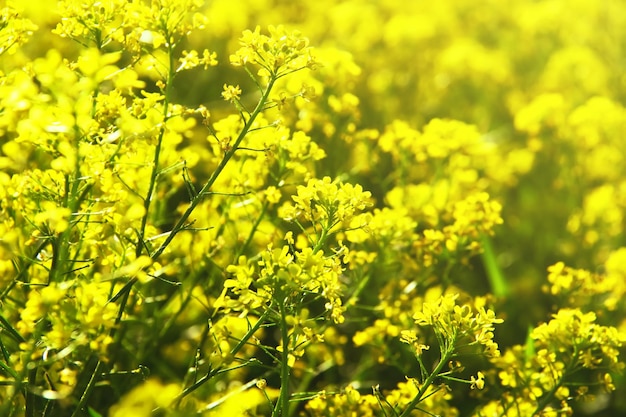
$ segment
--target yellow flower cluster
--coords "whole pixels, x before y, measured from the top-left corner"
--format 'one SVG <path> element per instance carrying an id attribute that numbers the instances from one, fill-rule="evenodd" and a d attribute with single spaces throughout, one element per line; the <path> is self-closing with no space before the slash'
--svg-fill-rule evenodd
<path id="1" fill-rule="evenodd" d="M 623 265 L 626 249 L 621 248 L 609 254 L 604 266 L 604 273 L 595 273 L 582 269 L 571 268 L 560 262 L 548 267 L 548 281 L 550 285 L 546 287 L 546 291 L 559 298 L 564 306 L 577 306 L 586 310 L 593 310 L 600 306 L 604 308 L 599 312 L 600 316 L 609 316 L 620 309 L 619 305 L 626 291 L 624 279 L 625 270 Z"/>
<path id="2" fill-rule="evenodd" d="M 468 304 L 460 305 L 456 304 L 457 295 L 446 294 L 434 302 L 424 302 L 421 311 L 416 312 L 413 317 L 417 325 L 432 327 L 443 354 L 456 348 L 460 345 L 472 346 L 478 344 L 483 345 L 484 353 L 489 357 L 499 356 L 498 344 L 494 342 L 494 324 L 502 323 L 503 319 L 498 319 L 492 310 L 479 305 L 475 312 Z"/>
<path id="3" fill-rule="evenodd" d="M 502 385 L 508 389 L 499 402 L 488 403 L 481 409 L 481 413 L 498 413 L 502 415 L 518 416 L 532 414 L 565 416 L 573 413 L 568 401 L 572 397 L 589 400 L 598 393 L 594 386 L 602 386 L 604 392 L 610 392 L 615 389 L 609 371 L 621 372 L 624 364 L 618 361 L 619 350 L 625 339 L 615 328 L 599 325 L 594 313 L 584 313 L 577 309 L 562 309 L 547 323 L 543 323 L 532 330 L 527 347 L 516 346 L 504 352 L 502 356 L 492 360 L 498 369 L 497 376 Z M 583 370 L 594 373 L 595 378 L 586 385 L 570 383 L 576 374 Z M 504 411 L 514 403 L 523 408 L 508 413 Z"/>
<path id="4" fill-rule="evenodd" d="M 386 395 L 382 394 L 379 386 L 373 386 L 373 394 L 364 394 L 350 385 L 338 393 L 322 392 L 307 403 L 306 407 L 311 416 L 338 416 L 345 417 L 357 415 L 362 416 L 377 416 L 381 413 L 394 413 L 398 415 L 404 411 L 412 398 L 418 393 L 420 387 L 416 380 L 408 379 L 407 381 L 398 383 L 396 388 L 392 390 Z M 458 417 L 458 411 L 448 403 L 452 396 L 444 390 L 436 388 L 427 391 L 423 407 L 437 415 L 448 417 Z"/>
<path id="5" fill-rule="evenodd" d="M 349 184 L 337 184 L 328 177 L 320 179 L 312 179 L 304 186 L 297 186 L 297 194 L 292 197 L 294 204 L 288 204 L 283 207 L 282 217 L 288 220 L 294 220 L 298 218 L 302 218 L 307 221 L 319 225 L 328 231 L 338 225 L 349 221 L 358 212 L 369 206 L 371 193 L 363 190 L 362 186 Z"/>
<path id="6" fill-rule="evenodd" d="M 233 65 L 242 66 L 253 63 L 261 68 L 259 75 L 279 78 L 290 73 L 306 67 L 312 68 L 315 64 L 315 60 L 311 54 L 307 39 L 298 32 L 289 32 L 282 25 L 276 26 L 269 25 L 268 29 L 269 35 L 261 34 L 260 26 L 256 27 L 254 31 L 245 30 L 240 40 L 241 48 L 234 54 L 230 56 L 230 60 Z"/>
<path id="7" fill-rule="evenodd" d="M 8 5 L 0 9 L 0 56 L 6 54 L 14 54 L 22 44 L 28 41 L 28 39 L 38 27 L 30 20 L 22 17 L 20 12 L 14 6 L 11 1 Z"/>
<path id="8" fill-rule="evenodd" d="M 240 257 L 237 265 L 231 265 L 227 267 L 227 272 L 233 274 L 235 278 L 227 279 L 224 284 L 225 290 L 216 303 L 216 308 L 224 308 L 226 312 L 237 311 L 244 315 L 269 304 L 271 300 L 277 297 L 284 297 L 296 299 L 304 294 L 317 294 L 326 299 L 326 308 L 335 322 L 343 322 L 341 295 L 342 291 L 339 276 L 342 270 L 340 259 L 336 256 L 325 257 L 323 251 L 314 252 L 312 248 L 305 248 L 292 254 L 289 245 L 281 248 L 274 248 L 270 247 L 259 255 L 261 259 L 257 262 L 258 269 L 244 257 Z"/>
<path id="9" fill-rule="evenodd" d="M 541 325 L 534 329 L 530 336 L 536 341 L 535 347 L 544 350 L 538 350 L 538 356 L 542 352 L 553 357 L 550 361 L 546 359 L 544 366 L 559 368 L 557 360 L 564 362 L 563 368 L 570 371 L 580 367 L 591 369 L 602 367 L 611 368 L 615 366 L 620 367 L 618 362 L 619 348 L 622 344 L 621 336 L 616 328 L 603 326 L 596 324 L 596 316 L 593 312 L 583 313 L 577 309 L 560 309 L 550 322 Z M 558 376 L 546 375 L 554 381 L 559 380 Z"/>

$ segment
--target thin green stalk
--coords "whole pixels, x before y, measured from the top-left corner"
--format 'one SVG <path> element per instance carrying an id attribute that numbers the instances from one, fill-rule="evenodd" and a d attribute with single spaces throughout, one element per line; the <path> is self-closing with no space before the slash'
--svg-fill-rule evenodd
<path id="1" fill-rule="evenodd" d="M 84 414 L 84 409 L 88 400 L 91 395 L 91 393 L 95 387 L 97 381 L 102 371 L 102 363 L 98 358 L 96 365 L 94 369 L 87 385 L 75 409 L 71 416 L 72 417 L 77 417 Z"/>
<path id="2" fill-rule="evenodd" d="M 186 295 L 181 296 L 180 307 L 176 309 L 174 313 L 168 315 L 166 322 L 164 323 L 159 331 L 157 337 L 157 341 L 163 338 L 175 323 L 181 313 L 185 310 L 187 305 L 193 298 L 193 290 L 203 276 L 197 272 L 192 278 L 191 283 L 190 288 Z M 173 296 L 170 300 L 174 299 Z M 168 299 L 168 304 L 170 302 Z"/>
<path id="3" fill-rule="evenodd" d="M 0 329 L 4 329 L 5 332 L 9 335 L 10 335 L 13 340 L 19 343 L 21 343 L 25 342 L 25 340 L 21 335 L 9 322 L 1 313 L 0 315 Z"/>
<path id="4" fill-rule="evenodd" d="M 231 350 L 230 355 L 235 356 L 243 347 L 247 342 L 254 334 L 265 322 L 266 319 L 272 311 L 273 301 L 268 308 L 264 311 L 257 321 L 246 333 L 240 340 L 238 344 Z"/>
<path id="5" fill-rule="evenodd" d="M 0 302 L 4 302 L 5 298 L 7 298 L 9 294 L 18 282 L 23 282 L 27 275 L 28 270 L 33 263 L 37 257 L 46 246 L 49 242 L 46 240 L 41 240 L 39 244 L 35 249 L 30 256 L 21 257 L 23 261 L 19 263 L 15 260 L 13 263 L 14 268 L 17 273 L 17 275 L 6 287 L 0 294 Z"/>
<path id="6" fill-rule="evenodd" d="M 209 381 L 213 377 L 218 374 L 218 369 L 210 369 L 208 373 L 190 386 L 186 388 L 173 400 L 172 404 L 174 407 L 178 407 L 183 398 L 193 392 L 205 383 Z"/>
<path id="7" fill-rule="evenodd" d="M 369 282 L 372 275 L 368 274 L 359 281 L 357 286 L 352 293 L 349 298 L 345 303 L 345 308 L 349 308 L 356 305 L 360 295 L 367 286 Z"/>
<path id="8" fill-rule="evenodd" d="M 574 369 L 576 365 L 576 359 L 578 356 L 578 349 L 575 347 L 574 351 L 571 357 L 573 358 L 571 362 L 567 365 L 561 376 L 561 377 L 551 390 L 541 398 L 533 414 L 533 415 L 537 415 L 554 399 L 555 395 L 560 388 L 564 385 L 566 376 L 568 376 Z"/>
<path id="9" fill-rule="evenodd" d="M 429 387 L 431 386 L 436 378 L 438 378 L 440 373 L 445 366 L 447 366 L 449 360 L 452 356 L 453 350 L 452 346 L 445 351 L 436 367 L 433 371 L 424 382 L 418 392 L 418 393 L 408 405 L 399 417 L 406 417 L 410 415 L 410 414 L 422 400 L 424 395 Z"/>
<path id="10" fill-rule="evenodd" d="M 151 172 L 149 187 L 144 201 L 144 213 L 139 231 L 139 237 L 136 246 L 136 257 L 140 256 L 144 246 L 145 228 L 146 230 L 147 223 L 149 216 L 150 208 L 157 182 L 161 149 L 165 130 L 166 119 L 164 117 L 163 126 L 160 130 L 155 148 L 153 163 L 153 168 Z M 168 110 L 168 100 L 166 95 L 164 106 L 164 110 Z"/>
<path id="11" fill-rule="evenodd" d="M 209 337 L 211 330 L 211 324 L 210 320 L 208 324 L 204 329 L 200 337 L 200 339 L 197 345 L 195 355 L 190 360 L 187 368 L 187 372 L 183 380 L 183 386 L 186 386 L 191 378 L 192 380 L 191 384 L 197 382 L 198 373 L 200 360 L 205 344 Z"/>
<path id="12" fill-rule="evenodd" d="M 211 368 L 207 374 L 201 378 L 197 380 L 194 384 L 186 388 L 173 400 L 172 404 L 176 407 L 178 407 L 183 398 L 193 392 L 205 383 L 215 376 L 233 371 L 244 368 L 252 363 L 258 361 L 253 358 L 246 361 L 238 365 L 228 368 Z"/>
<path id="13" fill-rule="evenodd" d="M 277 78 L 271 78 L 261 98 L 242 129 L 232 147 L 227 151 L 211 176 L 199 192 L 191 201 L 187 209 L 179 219 L 165 240 L 152 255 L 152 259 L 157 259 L 169 245 L 176 235 L 185 228 L 187 220 L 194 210 L 211 188 L 230 160 L 238 149 L 258 115 L 260 114 L 269 98 L 270 93 Z"/>
<path id="14" fill-rule="evenodd" d="M 70 218 L 67 219 L 70 225 L 61 233 L 57 236 L 51 239 L 53 250 L 53 258 L 49 277 L 51 282 L 60 282 L 67 271 L 65 266 L 69 260 L 70 236 L 72 232 L 72 224 L 71 217 L 73 213 L 77 212 L 81 202 L 79 197 L 83 194 L 80 191 L 81 166 L 80 149 L 81 135 L 80 129 L 76 123 L 73 127 L 74 135 L 74 143 L 75 161 L 73 173 L 65 175 L 65 193 L 63 197 L 63 205 L 70 210 Z"/>
<path id="15" fill-rule="evenodd" d="M 261 222 L 265 216 L 268 206 L 268 202 L 264 202 L 262 206 L 261 211 L 259 215 L 255 221 L 249 234 L 246 240 L 243 245 L 242 244 L 234 258 L 235 262 L 247 249 L 251 243 L 255 233 L 259 226 Z"/>
<path id="16" fill-rule="evenodd" d="M 173 55 L 173 45 L 169 44 L 168 48 L 169 64 L 167 79 L 165 85 L 165 90 L 163 108 L 163 121 L 157 138 L 157 142 L 155 148 L 148 190 L 144 202 L 144 214 L 142 218 L 136 250 L 136 257 L 140 256 L 144 246 L 145 231 L 150 212 L 150 208 L 156 186 L 160 168 L 159 166 L 162 143 L 166 129 L 166 125 L 168 118 L 171 88 L 175 74 L 174 60 Z"/>
<path id="17" fill-rule="evenodd" d="M 30 370 L 28 366 L 23 366 L 20 372 L 15 379 L 16 385 L 11 396 L 0 406 L 0 416 L 4 416 L 8 410 L 12 413 L 16 412 L 13 406 L 15 398 L 21 393 L 28 402 L 28 398 L 27 384 L 25 380 Z M 42 321 L 38 322 L 32 335 L 31 340 L 39 340 L 43 331 L 46 322 Z M 27 358 L 31 358 L 37 347 L 36 343 L 32 343 L 30 349 L 22 354 Z"/>
<path id="18" fill-rule="evenodd" d="M 286 321 L 286 316 L 285 301 L 282 297 L 279 299 L 280 321 L 281 337 L 282 343 L 280 380 L 281 384 L 279 396 L 275 407 L 272 413 L 272 417 L 279 417 L 277 416 L 287 417 L 290 415 L 289 410 L 289 395 L 290 397 L 289 386 L 290 368 L 288 363 L 289 357 L 289 340 L 288 327 Z"/>
<path id="19" fill-rule="evenodd" d="M 322 232 L 318 240 L 318 241 L 313 249 L 313 253 L 317 253 L 322 248 L 326 241 L 329 235 L 330 230 L 340 222 L 335 221 L 334 215 L 334 211 L 331 211 L 328 215 L 328 221 L 326 225 L 322 227 Z"/>
<path id="20" fill-rule="evenodd" d="M 236 346 L 230 351 L 230 355 L 233 357 L 237 354 L 254 334 L 265 322 L 267 318 L 272 311 L 273 304 L 271 304 L 264 312 L 257 321 L 246 333 L 240 340 Z M 193 384 L 185 389 L 178 395 L 174 401 L 174 404 L 179 404 L 185 396 L 196 390 L 202 385 L 207 382 L 213 377 L 227 370 L 228 369 L 215 368 L 217 369 L 211 369 L 206 375 L 199 379 Z"/>
<path id="21" fill-rule="evenodd" d="M 175 74 L 174 60 L 173 53 L 174 44 L 170 43 L 168 46 L 169 68 L 165 85 L 165 95 L 163 107 L 163 121 L 157 138 L 157 142 L 155 148 L 148 190 L 144 199 L 144 213 L 138 233 L 138 239 L 135 249 L 135 254 L 138 258 L 143 251 L 145 240 L 145 232 L 150 212 L 150 207 L 157 184 L 159 169 L 161 149 L 166 127 L 166 123 L 168 119 L 170 95 L 171 87 Z M 128 290 L 121 294 L 121 299 L 119 305 L 118 313 L 115 320 L 115 325 L 111 331 L 111 336 L 117 336 L 115 342 L 116 348 L 112 349 L 112 352 L 116 352 L 117 348 L 123 337 L 125 329 L 118 326 L 120 322 L 127 305 L 132 285 L 137 281 L 135 277 L 128 283 L 131 285 L 123 287 Z M 120 329 L 118 334 L 118 328 Z"/>
<path id="22" fill-rule="evenodd" d="M 313 253 L 317 253 L 321 249 L 327 238 L 328 234 L 328 230 L 325 228 L 322 229 L 322 233 L 320 236 L 318 241 L 313 249 Z"/>

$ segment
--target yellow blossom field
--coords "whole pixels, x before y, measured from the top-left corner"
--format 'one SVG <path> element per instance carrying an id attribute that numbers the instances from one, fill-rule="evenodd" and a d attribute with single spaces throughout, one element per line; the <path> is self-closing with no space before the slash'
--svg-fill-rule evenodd
<path id="1" fill-rule="evenodd" d="M 189 416 L 348 417 L 545 417 L 626 415 L 625 351 L 626 327 L 626 2 L 618 0 L 438 0 L 29 0 L 0 1 L 0 417 L 185 417 Z"/>

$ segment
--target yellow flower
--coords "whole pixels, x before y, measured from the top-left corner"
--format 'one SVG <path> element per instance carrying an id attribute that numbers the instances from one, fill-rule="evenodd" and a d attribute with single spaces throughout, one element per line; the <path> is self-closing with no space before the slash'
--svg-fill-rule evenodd
<path id="1" fill-rule="evenodd" d="M 129 392 L 115 405 L 111 408 L 110 417 L 119 417 L 132 415 L 138 417 L 147 417 L 151 415 L 154 408 L 158 407 L 167 408 L 172 403 L 179 392 L 179 387 L 175 384 L 164 384 L 155 379 L 149 379 L 139 385 Z"/>
<path id="2" fill-rule="evenodd" d="M 291 72 L 307 67 L 312 69 L 315 65 L 315 61 L 308 46 L 308 39 L 304 37 L 297 31 L 289 32 L 282 26 L 268 26 L 269 36 L 262 34 L 258 25 L 254 31 L 246 30 L 240 39 L 241 48 L 234 54 L 230 56 L 230 63 L 236 66 L 243 66 L 249 64 L 255 64 L 261 67 L 260 75 L 269 75 L 279 78 Z"/>
<path id="3" fill-rule="evenodd" d="M 188 50 L 183 50 L 182 55 L 179 59 L 179 66 L 176 70 L 176 73 L 180 71 L 194 68 L 200 64 L 200 59 L 196 50 L 186 51 Z"/>
<path id="4" fill-rule="evenodd" d="M 69 226 L 70 209 L 63 207 L 58 207 L 54 202 L 46 201 L 41 204 L 40 212 L 35 215 L 34 220 L 35 225 L 46 228 L 53 234 L 59 234 L 65 231 Z"/>
<path id="5" fill-rule="evenodd" d="M 420 326 L 432 326 L 442 344 L 441 349 L 452 351 L 456 345 L 466 343 L 470 345 L 478 344 L 483 346 L 484 352 L 487 356 L 496 357 L 500 355 L 497 344 L 493 340 L 494 325 L 504 321 L 496 318 L 493 310 L 487 310 L 482 307 L 474 309 L 467 304 L 463 305 L 455 304 L 459 294 L 445 294 L 436 300 L 424 302 L 420 311 L 415 312 L 413 316 L 414 322 Z"/>
<path id="6" fill-rule="evenodd" d="M 264 194 L 267 201 L 268 202 L 272 204 L 275 204 L 279 202 L 282 196 L 280 190 L 274 186 L 270 186 L 265 190 Z"/>
<path id="7" fill-rule="evenodd" d="M 483 373 L 479 371 L 476 377 L 472 376 L 470 381 L 471 383 L 471 389 L 476 389 L 481 390 L 483 389 L 485 384 L 484 379 L 484 375 Z"/>
<path id="8" fill-rule="evenodd" d="M 222 95 L 225 100 L 227 101 L 234 102 L 238 102 L 242 93 L 242 91 L 239 85 L 235 86 L 224 84 Z"/>
<path id="9" fill-rule="evenodd" d="M 28 41 L 28 37 L 38 28 L 33 22 L 28 19 L 21 17 L 20 12 L 10 5 L 9 5 L 0 9 L 0 55 L 5 53 L 12 54 L 18 50 L 19 46 Z"/>

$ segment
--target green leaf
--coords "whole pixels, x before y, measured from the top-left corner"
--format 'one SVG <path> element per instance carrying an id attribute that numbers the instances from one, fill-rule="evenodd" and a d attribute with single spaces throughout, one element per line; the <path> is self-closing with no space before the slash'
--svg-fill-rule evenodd
<path id="1" fill-rule="evenodd" d="M 103 417 L 102 415 L 90 407 L 88 407 L 88 412 L 90 417 Z"/>
<path id="2" fill-rule="evenodd" d="M 483 264 L 484 264 L 493 294 L 499 297 L 504 297 L 508 295 L 510 291 L 508 284 L 497 263 L 496 257 L 489 236 L 483 235 L 481 239 L 481 245 L 483 249 L 482 256 Z"/>
<path id="3" fill-rule="evenodd" d="M 8 335 L 12 337 L 13 339 L 19 343 L 21 343 L 25 342 L 24 338 L 15 330 L 7 320 L 0 313 L 0 325 L 6 330 Z"/>

